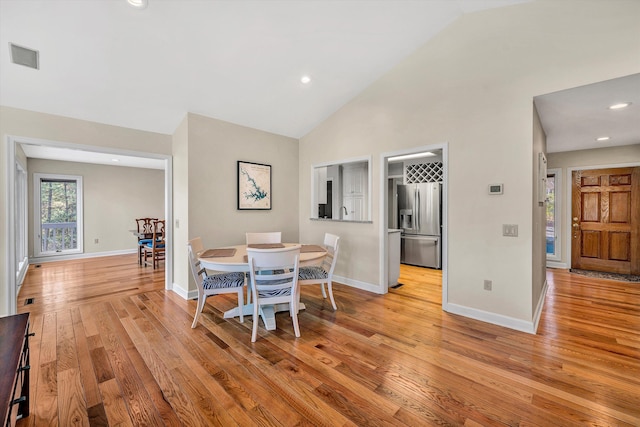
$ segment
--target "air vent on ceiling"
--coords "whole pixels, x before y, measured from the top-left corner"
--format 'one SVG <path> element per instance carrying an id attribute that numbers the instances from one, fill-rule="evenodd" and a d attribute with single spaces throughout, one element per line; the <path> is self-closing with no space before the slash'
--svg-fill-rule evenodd
<path id="1" fill-rule="evenodd" d="M 35 69 L 39 69 L 39 52 L 35 50 L 23 47 L 10 43 L 11 59 L 13 63 L 23 65 Z"/>

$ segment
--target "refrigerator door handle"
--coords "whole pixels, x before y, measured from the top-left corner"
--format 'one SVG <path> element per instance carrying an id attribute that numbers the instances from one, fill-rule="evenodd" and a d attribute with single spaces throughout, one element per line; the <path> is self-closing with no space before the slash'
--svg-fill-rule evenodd
<path id="1" fill-rule="evenodd" d="M 420 191 L 418 187 L 417 186 L 416 191 L 415 205 L 417 213 L 416 216 L 416 222 L 417 224 L 415 229 L 420 230 L 422 226 L 421 215 L 422 215 L 420 201 Z"/>

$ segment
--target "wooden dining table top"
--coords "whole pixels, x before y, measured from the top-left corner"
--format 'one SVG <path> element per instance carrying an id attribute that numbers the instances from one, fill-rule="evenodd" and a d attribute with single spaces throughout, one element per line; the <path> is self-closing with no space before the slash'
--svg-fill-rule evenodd
<path id="1" fill-rule="evenodd" d="M 197 255 L 202 267 L 210 270 L 223 271 L 232 271 L 249 272 L 247 252 L 247 246 L 253 246 L 257 248 L 266 248 L 274 245 L 235 245 L 205 250 Z M 322 246 L 316 245 L 307 245 L 301 244 L 300 265 L 312 265 L 318 263 L 323 259 L 327 252 Z M 299 245 L 299 243 L 282 243 L 283 247 L 289 247 Z"/>

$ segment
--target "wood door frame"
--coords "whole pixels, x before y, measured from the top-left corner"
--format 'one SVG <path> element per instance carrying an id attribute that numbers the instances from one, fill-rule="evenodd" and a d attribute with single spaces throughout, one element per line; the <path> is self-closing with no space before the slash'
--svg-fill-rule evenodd
<path id="1" fill-rule="evenodd" d="M 639 162 L 635 162 L 615 164 L 592 165 L 586 166 L 579 166 L 567 167 L 566 172 L 566 187 L 567 195 L 566 202 L 567 209 L 565 209 L 564 221 L 563 225 L 565 229 L 565 246 L 567 249 L 566 257 L 567 255 L 566 264 L 568 269 L 572 268 L 572 234 L 571 220 L 573 201 L 572 187 L 573 181 L 571 178 L 574 171 L 583 170 L 608 169 L 615 168 L 636 167 L 640 167 L 640 160 Z"/>

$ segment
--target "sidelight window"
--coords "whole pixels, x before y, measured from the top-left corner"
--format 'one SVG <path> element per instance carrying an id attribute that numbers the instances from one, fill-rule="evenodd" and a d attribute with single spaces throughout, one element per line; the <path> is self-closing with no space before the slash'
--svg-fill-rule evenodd
<path id="1" fill-rule="evenodd" d="M 559 238 L 560 234 L 560 191 L 561 169 L 550 169 L 547 171 L 546 206 L 546 252 L 548 260 L 560 261 L 561 257 L 560 248 L 560 242 Z"/>

